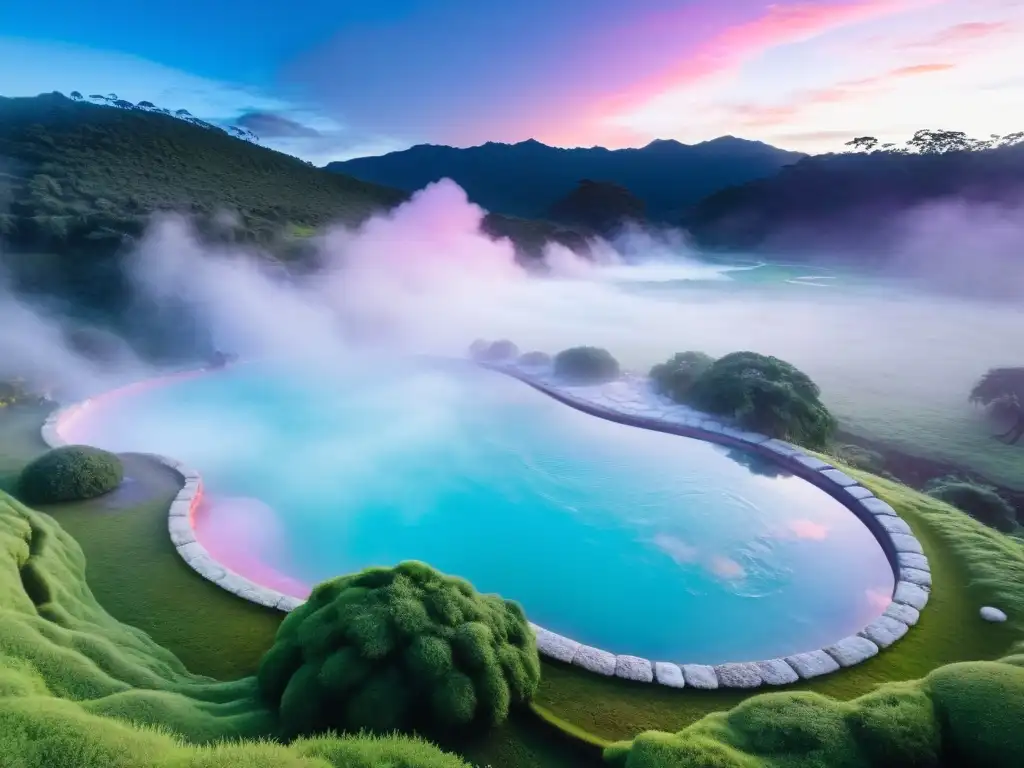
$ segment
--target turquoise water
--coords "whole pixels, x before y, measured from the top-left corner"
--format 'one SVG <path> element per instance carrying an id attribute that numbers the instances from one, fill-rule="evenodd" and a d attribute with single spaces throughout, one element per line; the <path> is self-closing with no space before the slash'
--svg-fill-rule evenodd
<path id="1" fill-rule="evenodd" d="M 768 658 L 817 648 L 855 632 L 883 611 L 893 587 L 893 575 L 879 544 L 854 514 L 824 492 L 747 454 L 737 454 L 701 441 L 627 427 L 580 413 L 510 378 L 469 365 L 377 362 L 311 379 L 254 363 L 145 390 L 98 405 L 73 426 L 72 439 L 114 449 L 164 452 L 200 469 L 214 504 L 198 525 L 200 541 L 254 579 L 271 571 L 304 586 L 367 566 L 417 558 L 523 604 L 531 621 L 591 645 L 650 658 L 705 663 Z M 232 507 L 231 497 L 259 500 Z"/>

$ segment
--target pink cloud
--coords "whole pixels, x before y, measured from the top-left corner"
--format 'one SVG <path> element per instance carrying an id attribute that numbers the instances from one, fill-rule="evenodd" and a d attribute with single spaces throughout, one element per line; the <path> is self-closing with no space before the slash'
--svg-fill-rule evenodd
<path id="1" fill-rule="evenodd" d="M 913 49 L 943 49 L 988 38 L 994 35 L 1009 31 L 1013 26 L 1009 21 L 997 21 L 995 22 L 965 22 L 948 27 L 923 40 L 911 43 L 905 47 Z"/>
<path id="2" fill-rule="evenodd" d="M 740 104 L 729 108 L 729 114 L 744 127 L 772 127 L 788 124 L 807 109 L 818 105 L 840 103 L 879 93 L 901 79 L 937 73 L 954 69 L 955 65 L 951 63 L 925 63 L 895 68 L 876 76 L 843 81 L 829 87 L 796 92 L 788 103 L 779 105 L 762 105 Z"/>
<path id="3" fill-rule="evenodd" d="M 924 5 L 932 4 L 938 0 L 853 0 L 841 4 L 827 5 L 808 3 L 772 4 L 763 15 L 751 21 L 728 27 L 699 47 L 681 65 L 639 83 L 625 91 L 600 100 L 589 112 L 588 122 L 594 124 L 606 118 L 641 106 L 661 94 L 690 86 L 710 77 L 733 69 L 772 48 L 804 41 L 842 27 L 896 14 Z M 665 18 L 663 24 L 672 24 L 671 18 Z"/>

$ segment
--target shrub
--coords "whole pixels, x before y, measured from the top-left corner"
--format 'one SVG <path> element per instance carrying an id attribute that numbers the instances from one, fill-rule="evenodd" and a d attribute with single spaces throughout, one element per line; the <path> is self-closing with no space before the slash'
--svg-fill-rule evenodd
<path id="1" fill-rule="evenodd" d="M 584 346 L 571 348 L 558 353 L 554 360 L 554 368 L 555 374 L 572 382 L 583 384 L 593 384 L 606 382 L 616 379 L 620 374 L 619 364 L 606 349 Z"/>
<path id="2" fill-rule="evenodd" d="M 849 444 L 840 444 L 832 447 L 830 453 L 841 462 L 852 467 L 877 474 L 881 473 L 884 468 L 885 462 L 884 457 L 880 453 L 861 446 Z"/>
<path id="3" fill-rule="evenodd" d="M 114 454 L 88 446 L 63 446 L 47 452 L 26 466 L 19 477 L 18 492 L 20 498 L 28 504 L 43 504 L 76 501 L 93 498 L 109 492 L 118 487 L 123 479 L 123 466 L 120 459 Z"/>
<path id="4" fill-rule="evenodd" d="M 519 355 L 519 350 L 517 346 L 509 340 L 499 340 L 491 343 L 483 353 L 485 360 L 496 362 L 509 360 L 515 358 Z"/>
<path id="5" fill-rule="evenodd" d="M 926 487 L 927 494 L 959 509 L 981 522 L 1005 533 L 1012 532 L 1016 527 L 1016 516 L 1012 505 L 991 488 L 967 482 L 947 480 Z"/>
<path id="6" fill-rule="evenodd" d="M 531 351 L 520 356 L 518 361 L 521 366 L 539 367 L 550 366 L 552 363 L 552 357 L 546 353 L 538 351 Z"/>
<path id="7" fill-rule="evenodd" d="M 475 339 L 470 345 L 468 351 L 470 357 L 475 360 L 481 360 L 490 348 L 490 342 L 483 339 Z"/>
<path id="8" fill-rule="evenodd" d="M 422 563 L 408 560 L 393 568 L 372 568 L 322 583 L 314 589 L 308 601 L 284 619 L 273 645 L 261 662 L 257 680 L 262 696 L 279 710 L 283 731 L 293 735 L 328 730 L 387 732 L 412 729 L 439 732 L 467 726 L 491 726 L 505 721 L 511 706 L 529 702 L 538 687 L 540 672 L 536 641 L 519 605 L 496 596 L 478 594 L 467 581 L 444 575 Z"/>
<path id="9" fill-rule="evenodd" d="M 651 368 L 649 375 L 656 391 L 667 396 L 677 402 L 684 403 L 694 382 L 702 374 L 713 364 L 714 358 L 702 352 L 689 351 L 674 354 L 668 361 L 656 365 Z"/>
<path id="10" fill-rule="evenodd" d="M 694 383 L 690 391 L 689 402 L 695 407 L 707 412 L 732 418 L 742 427 L 814 448 L 823 447 L 835 429 L 836 421 L 819 399 L 821 391 L 808 376 L 790 364 L 775 357 L 744 351 L 729 354 L 715 361 Z"/>
<path id="11" fill-rule="evenodd" d="M 607 762 L 621 768 L 745 768 L 843 766 L 847 768 L 948 767 L 983 765 L 999 768 L 1024 765 L 1024 740 L 1020 739 L 1019 724 L 1024 716 L 1024 669 L 1007 662 L 965 662 L 940 667 L 922 680 L 887 684 L 850 702 L 840 702 L 812 692 L 771 693 L 751 697 L 730 711 L 709 715 L 675 734 L 646 731 L 630 741 L 616 743 L 604 750 Z"/>

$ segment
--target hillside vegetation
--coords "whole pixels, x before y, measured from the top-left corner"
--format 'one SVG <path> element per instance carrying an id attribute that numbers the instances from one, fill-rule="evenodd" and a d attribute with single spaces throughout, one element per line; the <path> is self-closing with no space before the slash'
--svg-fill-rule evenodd
<path id="1" fill-rule="evenodd" d="M 602 147 L 565 149 L 548 146 L 534 140 L 511 144 L 490 142 L 470 149 L 422 144 L 400 152 L 328 164 L 327 169 L 370 181 L 412 191 L 439 179 L 449 177 L 465 189 L 471 200 L 489 210 L 513 216 L 543 219 L 560 199 L 571 193 L 583 178 L 620 185 L 644 202 L 649 216 L 656 221 L 675 221 L 684 207 L 721 188 L 770 175 L 805 156 L 801 153 L 790 152 L 761 143 L 728 136 L 690 146 L 674 141 L 655 141 L 640 149 L 609 150 Z"/>
<path id="2" fill-rule="evenodd" d="M 0 245 L 17 280 L 34 289 L 51 290 L 109 308 L 118 304 L 117 261 L 110 258 L 142 234 L 153 213 L 173 211 L 189 215 L 204 237 L 255 244 L 283 260 L 303 255 L 302 238 L 325 226 L 338 223 L 354 225 L 409 198 L 407 192 L 321 170 L 301 160 L 206 125 L 152 109 L 134 109 L 76 100 L 54 93 L 31 98 L 0 98 Z M 538 256 L 545 242 L 555 240 L 581 252 L 587 247 L 580 234 L 547 223 L 496 216 L 485 219 L 485 233 L 512 239 L 523 256 Z"/>
<path id="3" fill-rule="evenodd" d="M 974 141 L 955 131 L 919 131 L 904 147 L 875 150 L 872 137 L 857 138 L 850 144 L 871 150 L 807 157 L 771 176 L 723 189 L 703 199 L 685 214 L 682 221 L 702 245 L 709 247 L 782 253 L 788 258 L 854 257 L 859 266 L 883 266 L 893 261 L 911 240 L 934 236 L 938 245 L 984 233 L 992 236 L 972 239 L 973 250 L 1019 251 L 1020 237 L 1011 235 L 1006 226 L 1024 197 L 1024 134 L 1014 134 L 985 142 Z M 991 218 L 965 216 L 959 227 L 956 209 L 923 222 L 907 216 L 908 212 L 943 203 L 958 206 L 989 206 Z M 935 271 L 948 266 L 946 259 L 930 266 Z M 1001 273 L 1006 274 L 1006 263 L 1000 259 Z"/>

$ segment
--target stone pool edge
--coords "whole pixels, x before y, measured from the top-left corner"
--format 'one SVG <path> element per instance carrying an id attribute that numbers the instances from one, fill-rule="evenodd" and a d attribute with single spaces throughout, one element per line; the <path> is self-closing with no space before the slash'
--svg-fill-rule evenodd
<path id="1" fill-rule="evenodd" d="M 824 648 L 775 659 L 707 665 L 652 660 L 590 647 L 531 623 L 541 655 L 601 675 L 669 687 L 711 690 L 722 688 L 745 689 L 785 685 L 835 672 L 865 661 L 899 640 L 915 625 L 931 594 L 930 567 L 919 542 L 893 508 L 841 471 L 787 443 L 760 434 L 739 430 L 710 417 L 667 403 L 664 410 L 683 415 L 677 419 L 625 411 L 620 405 L 580 396 L 578 390 L 599 391 L 603 385 L 575 388 L 544 379 L 544 369 L 528 369 L 509 364 L 477 363 L 482 366 L 513 377 L 564 404 L 597 417 L 640 428 L 652 429 L 748 450 L 768 458 L 832 495 L 860 518 L 880 542 L 894 570 L 896 583 L 892 598 L 884 613 L 857 633 Z M 171 502 L 168 517 L 168 533 L 180 557 L 202 577 L 243 599 L 288 613 L 306 601 L 259 585 L 217 562 L 195 538 L 194 515 L 202 500 L 203 488 L 200 473 L 171 458 L 156 454 L 144 454 L 181 476 L 184 485 Z M 47 416 L 41 430 L 41 438 L 51 449 L 68 444 L 61 435 L 59 425 L 94 402 L 90 399 L 59 408 Z M 104 397 L 136 386 L 130 385 L 104 393 Z"/>

